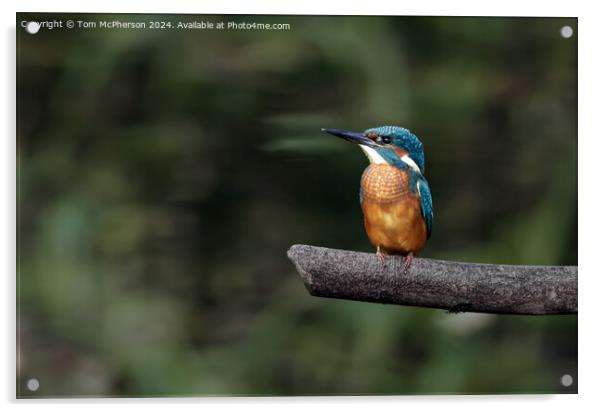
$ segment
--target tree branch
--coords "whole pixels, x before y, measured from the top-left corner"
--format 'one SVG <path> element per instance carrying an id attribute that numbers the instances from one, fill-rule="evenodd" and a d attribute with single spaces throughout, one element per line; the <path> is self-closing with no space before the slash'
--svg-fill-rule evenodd
<path id="1" fill-rule="evenodd" d="M 323 297 L 444 309 L 454 312 L 480 312 L 504 314 L 577 314 L 577 266 L 522 266 L 468 263 L 415 258 L 409 270 L 404 274 L 402 256 L 387 256 L 384 264 L 380 263 L 376 255 L 372 254 L 304 245 L 293 245 L 288 252 L 288 256 L 295 265 L 311 295 Z"/>

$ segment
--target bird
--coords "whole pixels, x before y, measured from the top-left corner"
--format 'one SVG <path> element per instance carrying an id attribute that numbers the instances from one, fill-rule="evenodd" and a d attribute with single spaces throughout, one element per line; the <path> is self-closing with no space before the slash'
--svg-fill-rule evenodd
<path id="1" fill-rule="evenodd" d="M 409 130 L 403 127 L 387 125 L 368 129 L 363 132 L 357 132 L 323 127 L 323 131 L 358 145 L 370 162 L 361 176 L 359 197 L 364 219 L 364 227 L 371 244 L 376 248 L 376 255 L 383 265 L 386 255 L 402 255 L 404 260 L 404 271 L 407 272 L 415 255 L 419 254 L 431 236 L 433 224 L 433 203 L 429 185 L 425 177 L 425 159 L 423 145 L 419 138 Z"/>

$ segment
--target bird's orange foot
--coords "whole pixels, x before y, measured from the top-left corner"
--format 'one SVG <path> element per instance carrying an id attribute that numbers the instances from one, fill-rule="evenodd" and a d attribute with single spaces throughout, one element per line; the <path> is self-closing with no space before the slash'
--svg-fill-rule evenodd
<path id="1" fill-rule="evenodd" d="M 380 246 L 378 246 L 377 249 L 376 254 L 380 262 L 380 263 L 384 265 L 385 261 L 385 257 L 383 253 L 380 250 Z"/>
<path id="2" fill-rule="evenodd" d="M 413 260 L 414 256 L 412 252 L 409 252 L 403 259 L 404 263 L 403 266 L 404 270 L 404 274 L 407 274 Z"/>

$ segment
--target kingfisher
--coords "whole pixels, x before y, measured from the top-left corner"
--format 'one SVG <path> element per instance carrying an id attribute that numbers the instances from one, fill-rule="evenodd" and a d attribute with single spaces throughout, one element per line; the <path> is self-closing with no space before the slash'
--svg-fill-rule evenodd
<path id="1" fill-rule="evenodd" d="M 387 255 L 404 255 L 404 272 L 410 267 L 413 257 L 421 251 L 431 235 L 433 220 L 433 206 L 429 184 L 424 176 L 425 164 L 423 145 L 419 138 L 408 129 L 396 126 L 382 126 L 358 132 L 336 129 L 321 129 L 323 131 L 351 142 L 357 144 L 367 157 L 370 163 L 362 174 L 360 186 L 360 202 L 364 218 L 364 228 L 371 243 L 376 249 L 376 255 L 383 264 Z"/>

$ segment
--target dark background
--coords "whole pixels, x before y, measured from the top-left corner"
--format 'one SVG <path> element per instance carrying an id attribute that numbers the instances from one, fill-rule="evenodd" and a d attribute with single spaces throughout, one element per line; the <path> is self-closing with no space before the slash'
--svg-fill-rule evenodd
<path id="1" fill-rule="evenodd" d="M 452 314 L 436 310 L 311 298 L 285 255 L 294 242 L 372 252 L 364 231 L 358 199 L 359 179 L 367 161 L 358 148 L 319 131 L 323 126 L 359 130 L 384 124 L 407 126 L 423 140 L 435 211 L 434 233 L 422 256 L 442 259 L 513 264 L 577 265 L 577 19 L 544 18 L 121 15 L 17 15 L 18 188 L 18 396 L 116 396 L 493 393 L 576 392 L 577 382 L 565 389 L 559 379 L 565 373 L 577 377 L 577 317 Z M 225 21 L 291 24 L 291 30 L 43 30 L 32 36 L 20 27 L 21 20 L 67 20 L 182 21 Z M 41 382 L 38 392 L 29 392 L 25 383 L 33 377 Z M 562 26 L 571 25 L 576 34 L 567 40 L 559 34 Z"/>

